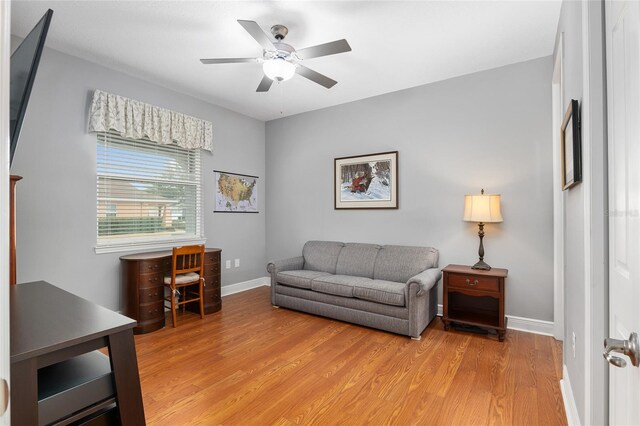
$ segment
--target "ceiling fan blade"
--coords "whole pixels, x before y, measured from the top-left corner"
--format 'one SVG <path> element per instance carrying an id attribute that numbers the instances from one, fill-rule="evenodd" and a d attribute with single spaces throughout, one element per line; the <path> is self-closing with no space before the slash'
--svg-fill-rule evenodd
<path id="1" fill-rule="evenodd" d="M 235 63 L 246 63 L 257 62 L 257 58 L 214 58 L 212 59 L 200 59 L 201 63 L 206 64 L 214 64 Z"/>
<path id="2" fill-rule="evenodd" d="M 296 50 L 296 54 L 302 59 L 308 59 L 312 58 L 325 56 L 347 52 L 352 50 L 349 44 L 345 39 L 339 40 L 323 44 Z"/>
<path id="3" fill-rule="evenodd" d="M 273 82 L 274 81 L 265 75 L 264 75 L 257 89 L 256 88 L 256 92 L 265 92 L 269 91 L 270 88 Z"/>
<path id="4" fill-rule="evenodd" d="M 296 69 L 296 73 L 314 82 L 323 86 L 328 89 L 334 86 L 338 82 L 326 76 L 299 64 Z"/>
<path id="5" fill-rule="evenodd" d="M 271 51 L 277 50 L 273 44 L 273 43 L 265 33 L 255 21 L 243 20 L 238 20 L 237 22 L 262 46 L 264 50 Z"/>

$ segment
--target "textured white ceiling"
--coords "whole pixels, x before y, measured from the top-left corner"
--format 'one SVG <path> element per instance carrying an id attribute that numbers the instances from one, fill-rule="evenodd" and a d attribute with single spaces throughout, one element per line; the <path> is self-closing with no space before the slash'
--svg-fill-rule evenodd
<path id="1" fill-rule="evenodd" d="M 561 1 L 413 1 L 409 2 L 347 1 L 316 2 L 298 1 L 27 1 L 12 1 L 12 33 L 23 38 L 49 7 L 55 11 L 46 46 L 143 78 L 262 120 L 268 120 L 353 101 L 453 77 L 552 54 Z M 347 39 L 353 50 L 343 54 L 306 60 L 305 65 L 338 81 L 332 89 L 326 89 L 300 76 L 273 86 L 269 93 L 255 93 L 256 88 L 262 77 L 261 65 L 255 64 L 201 65 L 200 58 L 261 56 L 261 48 L 238 23 L 236 19 L 255 20 L 268 33 L 273 24 L 285 24 L 290 30 L 285 41 L 298 49 L 343 38 Z"/>

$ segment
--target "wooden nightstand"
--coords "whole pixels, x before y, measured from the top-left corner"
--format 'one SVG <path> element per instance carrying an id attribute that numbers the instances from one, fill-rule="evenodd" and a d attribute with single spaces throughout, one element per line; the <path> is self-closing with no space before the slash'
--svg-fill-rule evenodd
<path id="1" fill-rule="evenodd" d="M 459 323 L 497 330 L 499 341 L 504 340 L 508 320 L 505 316 L 505 279 L 508 273 L 508 269 L 493 268 L 489 271 L 473 269 L 469 266 L 457 265 L 449 265 L 443 269 L 443 322 L 447 331 L 451 323 Z"/>

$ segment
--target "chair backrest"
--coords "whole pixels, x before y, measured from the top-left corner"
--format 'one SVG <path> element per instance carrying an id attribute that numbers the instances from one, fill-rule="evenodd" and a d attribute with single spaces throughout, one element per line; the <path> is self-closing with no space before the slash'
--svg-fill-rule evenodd
<path id="1" fill-rule="evenodd" d="M 179 274 L 183 274 L 191 272 L 197 272 L 202 278 L 204 274 L 204 261 L 205 245 L 191 245 L 189 246 L 174 247 L 172 253 L 172 282 L 175 282 L 175 276 Z"/>

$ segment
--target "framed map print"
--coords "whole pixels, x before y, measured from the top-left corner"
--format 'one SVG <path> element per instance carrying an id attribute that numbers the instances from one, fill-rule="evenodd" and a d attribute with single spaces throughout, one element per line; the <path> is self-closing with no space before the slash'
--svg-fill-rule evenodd
<path id="1" fill-rule="evenodd" d="M 253 176 L 214 170 L 215 178 L 215 203 L 214 212 L 227 213 L 258 213 L 258 176 Z"/>

